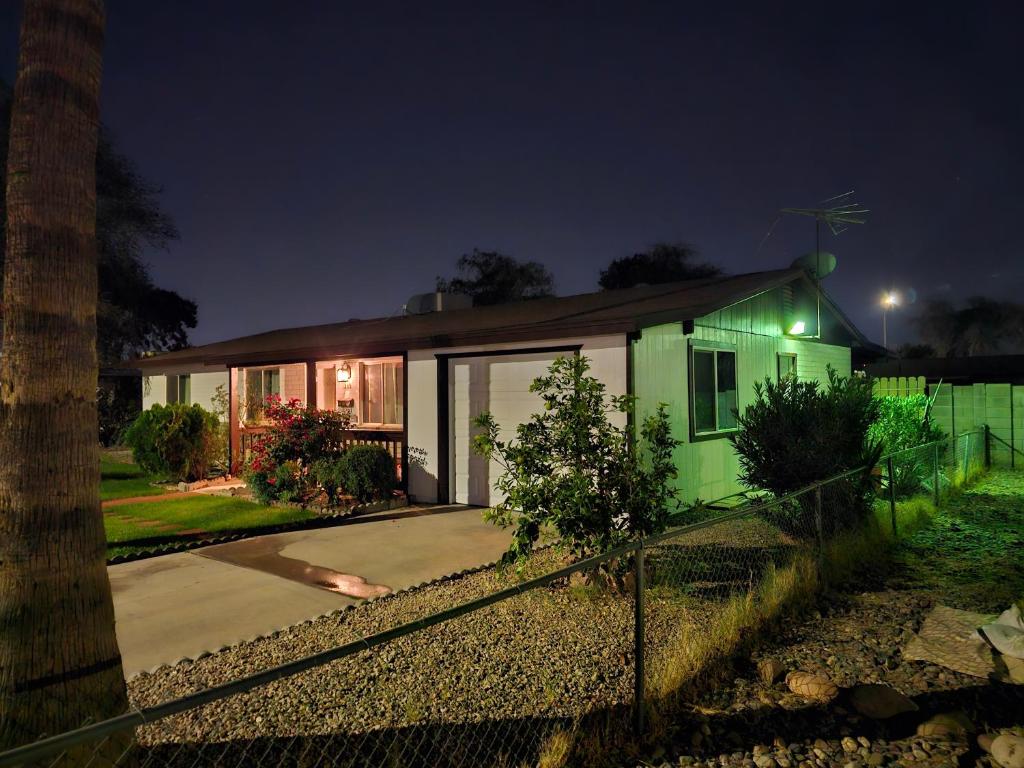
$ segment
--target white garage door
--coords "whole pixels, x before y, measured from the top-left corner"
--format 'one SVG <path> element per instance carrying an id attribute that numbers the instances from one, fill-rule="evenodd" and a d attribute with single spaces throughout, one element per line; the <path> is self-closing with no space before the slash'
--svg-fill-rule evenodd
<path id="1" fill-rule="evenodd" d="M 452 418 L 452 477 L 455 502 L 483 506 L 494 506 L 502 500 L 492 485 L 500 475 L 500 467 L 495 461 L 488 462 L 473 451 L 472 438 L 478 431 L 472 426 L 475 416 L 489 410 L 499 426 L 501 439 L 506 440 L 514 436 L 518 425 L 525 422 L 542 407 L 542 398 L 528 390 L 532 381 L 547 372 L 555 357 L 573 354 L 565 351 L 458 358 L 449 360 L 450 411 Z"/>

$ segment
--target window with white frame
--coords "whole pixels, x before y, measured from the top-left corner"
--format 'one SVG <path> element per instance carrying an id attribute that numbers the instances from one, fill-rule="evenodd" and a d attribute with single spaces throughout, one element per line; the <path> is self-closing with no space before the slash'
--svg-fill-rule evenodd
<path id="1" fill-rule="evenodd" d="M 797 378 L 797 355 L 794 353 L 779 353 L 777 365 L 778 366 L 777 375 L 779 381 L 788 377 L 795 379 Z"/>
<path id="2" fill-rule="evenodd" d="M 366 361 L 360 364 L 361 376 L 359 391 L 360 405 L 359 414 L 360 424 L 370 426 L 401 425 L 403 421 L 403 364 L 399 361 Z"/>
<path id="3" fill-rule="evenodd" d="M 166 400 L 168 404 L 172 403 L 191 404 L 191 385 L 190 374 L 167 375 L 167 395 Z"/>
<path id="4" fill-rule="evenodd" d="M 694 436 L 705 436 L 737 429 L 736 411 L 738 406 L 736 363 L 736 353 L 734 349 L 721 348 L 697 343 L 691 347 L 691 373 L 690 402 L 691 430 Z"/>
<path id="5" fill-rule="evenodd" d="M 261 421 L 267 398 L 273 395 L 281 396 L 281 368 L 247 368 L 238 370 L 238 387 L 243 423 L 254 424 Z"/>

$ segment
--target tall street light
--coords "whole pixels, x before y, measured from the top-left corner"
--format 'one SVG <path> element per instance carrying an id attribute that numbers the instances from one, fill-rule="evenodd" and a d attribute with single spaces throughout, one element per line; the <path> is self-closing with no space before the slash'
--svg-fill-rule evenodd
<path id="1" fill-rule="evenodd" d="M 887 315 L 889 310 L 899 306 L 899 296 L 894 292 L 888 292 L 882 296 L 883 320 L 883 348 L 888 349 L 887 340 Z"/>

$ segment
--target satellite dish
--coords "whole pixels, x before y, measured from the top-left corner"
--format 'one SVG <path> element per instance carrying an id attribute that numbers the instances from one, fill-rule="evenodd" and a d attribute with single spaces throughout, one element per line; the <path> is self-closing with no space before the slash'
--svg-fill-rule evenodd
<path id="1" fill-rule="evenodd" d="M 817 253 L 811 252 L 806 254 L 798 258 L 793 262 L 792 266 L 804 269 L 813 279 L 820 280 L 833 272 L 837 264 L 837 259 L 835 255 L 831 253 L 821 251 Z"/>

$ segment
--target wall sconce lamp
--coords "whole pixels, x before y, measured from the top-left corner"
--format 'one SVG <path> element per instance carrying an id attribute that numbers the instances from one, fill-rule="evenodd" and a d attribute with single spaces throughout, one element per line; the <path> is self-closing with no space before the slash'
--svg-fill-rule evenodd
<path id="1" fill-rule="evenodd" d="M 350 382 L 352 374 L 350 366 L 348 362 L 343 362 L 341 366 L 338 367 L 337 372 L 337 382 L 346 384 Z"/>

